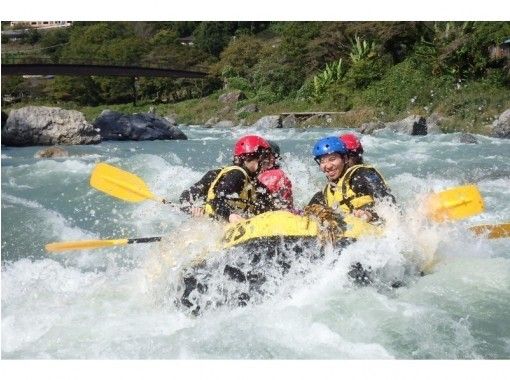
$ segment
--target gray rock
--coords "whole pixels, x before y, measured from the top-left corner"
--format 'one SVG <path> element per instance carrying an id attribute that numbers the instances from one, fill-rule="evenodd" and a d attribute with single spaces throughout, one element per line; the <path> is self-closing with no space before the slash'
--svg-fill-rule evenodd
<path id="1" fill-rule="evenodd" d="M 394 132 L 407 134 L 412 135 L 427 135 L 427 126 L 426 119 L 423 117 L 415 115 L 412 115 L 402 120 L 393 122 L 386 123 L 386 128 Z"/>
<path id="2" fill-rule="evenodd" d="M 173 126 L 177 126 L 178 125 L 177 120 L 177 115 L 174 114 L 170 115 L 164 116 L 164 119 Z"/>
<path id="3" fill-rule="evenodd" d="M 282 127 L 285 128 L 293 128 L 297 126 L 298 122 L 294 114 L 291 114 L 287 116 L 282 120 Z"/>
<path id="4" fill-rule="evenodd" d="M 221 118 L 224 117 L 233 111 L 233 108 L 229 105 L 228 105 L 224 107 L 217 112 L 217 116 Z"/>
<path id="5" fill-rule="evenodd" d="M 219 118 L 217 117 L 212 117 L 205 122 L 204 126 L 208 128 L 209 128 L 218 123 L 219 122 Z"/>
<path id="6" fill-rule="evenodd" d="M 474 135 L 467 133 L 462 133 L 461 135 L 460 133 L 458 140 L 460 143 L 473 144 L 478 144 L 478 140 Z"/>
<path id="7" fill-rule="evenodd" d="M 252 126 L 252 127 L 265 129 L 276 128 L 280 128 L 282 127 L 282 123 L 281 116 L 279 115 L 272 115 L 268 116 L 265 116 L 256 121 Z"/>
<path id="8" fill-rule="evenodd" d="M 235 123 L 229 120 L 222 120 L 218 122 L 212 127 L 217 128 L 231 128 L 235 126 Z"/>
<path id="9" fill-rule="evenodd" d="M 442 134 L 441 126 L 445 118 L 437 113 L 433 113 L 428 117 L 426 121 L 427 129 L 427 133 L 430 134 Z"/>
<path id="10" fill-rule="evenodd" d="M 244 113 L 249 113 L 258 112 L 258 106 L 255 104 L 248 104 L 242 107 L 238 110 L 236 112 L 237 115 Z"/>
<path id="11" fill-rule="evenodd" d="M 51 146 L 53 147 L 46 148 L 38 151 L 34 156 L 36 158 L 62 158 L 69 157 L 69 153 L 65 150 L 60 147 L 56 146 Z"/>
<path id="12" fill-rule="evenodd" d="M 99 129 L 103 140 L 182 140 L 186 140 L 187 136 L 178 128 L 165 119 L 156 115 L 147 113 L 138 113 L 131 115 L 127 115 L 117 112 L 109 110 L 104 110 L 94 122 L 94 126 Z"/>
<path id="13" fill-rule="evenodd" d="M 377 121 L 375 122 L 364 123 L 359 127 L 359 132 L 363 134 L 372 134 L 374 131 L 379 130 L 385 128 L 385 124 L 383 122 Z"/>
<path id="14" fill-rule="evenodd" d="M 322 126 L 329 126 L 328 120 L 328 116 L 331 122 L 331 118 L 327 115 L 313 115 L 308 118 L 302 122 L 301 121 L 301 125 L 305 127 Z"/>
<path id="15" fill-rule="evenodd" d="M 96 144 L 101 142 L 101 137 L 97 130 L 89 123 L 85 119 L 84 115 L 78 111 L 70 110 L 65 110 L 55 107 L 41 107 L 30 106 L 11 111 L 2 132 L 2 143 L 9 146 L 59 145 Z"/>
<path id="16" fill-rule="evenodd" d="M 501 138 L 510 138 L 510 109 L 508 109 L 502 113 L 498 118 L 498 119 L 493 122 L 492 127 L 491 136 Z"/>
<path id="17" fill-rule="evenodd" d="M 234 103 L 238 101 L 246 99 L 246 95 L 241 91 L 237 90 L 238 91 L 234 91 L 223 94 L 219 96 L 218 100 L 223 103 Z"/>

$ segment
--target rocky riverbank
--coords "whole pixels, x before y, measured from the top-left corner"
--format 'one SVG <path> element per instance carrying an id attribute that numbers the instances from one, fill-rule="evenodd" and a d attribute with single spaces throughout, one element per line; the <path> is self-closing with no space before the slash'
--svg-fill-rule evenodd
<path id="1" fill-rule="evenodd" d="M 178 115 L 158 116 L 154 111 L 130 114 L 105 109 L 92 123 L 87 121 L 81 112 L 53 107 L 42 107 L 28 106 L 11 110 L 8 116 L 2 113 L 2 144 L 10 146 L 59 145 L 94 144 L 110 140 L 184 140 L 188 138 L 178 127 Z M 401 120 L 389 122 L 375 121 L 358 125 L 347 125 L 338 122 L 339 112 L 290 112 L 274 115 L 263 115 L 252 124 L 247 124 L 245 119 L 223 119 L 215 115 L 201 125 L 207 128 L 231 128 L 254 127 L 259 129 L 320 127 L 357 128 L 361 134 L 371 134 L 377 131 L 384 130 L 412 135 L 443 134 L 443 124 L 448 119 L 438 114 L 432 114 L 427 117 L 420 115 L 411 115 Z M 500 138 L 510 138 L 510 108 L 500 115 L 491 125 L 487 125 L 485 129 L 490 136 Z M 238 100 L 243 98 L 241 94 L 236 93 L 221 97 L 220 101 L 226 102 L 226 107 L 233 107 Z M 259 112 L 257 104 L 251 104 L 242 107 L 242 114 Z M 466 133 L 461 141 L 475 143 L 477 139 Z"/>

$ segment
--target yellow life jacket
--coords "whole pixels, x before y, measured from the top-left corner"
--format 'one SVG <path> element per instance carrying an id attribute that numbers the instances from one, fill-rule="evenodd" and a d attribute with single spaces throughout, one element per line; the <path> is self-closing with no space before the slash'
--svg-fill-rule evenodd
<path id="1" fill-rule="evenodd" d="M 351 188 L 351 179 L 354 173 L 360 168 L 368 168 L 374 170 L 381 178 L 384 183 L 385 183 L 383 178 L 377 170 L 371 166 L 360 164 L 359 165 L 355 165 L 347 169 L 343 176 L 340 178 L 336 184 L 328 184 L 324 190 L 324 197 L 328 206 L 334 209 L 334 210 L 339 209 L 345 213 L 349 213 L 353 210 L 358 209 L 375 201 L 371 195 L 359 195 Z"/>
<path id="2" fill-rule="evenodd" d="M 242 168 L 238 166 L 229 166 L 220 170 L 220 171 L 216 177 L 212 182 L 208 190 L 205 206 L 205 213 L 210 216 L 214 216 L 216 214 L 210 202 L 216 198 L 216 194 L 215 189 L 218 182 L 226 173 L 235 170 L 241 171 L 245 178 L 243 188 L 239 196 L 240 199 L 227 201 L 231 206 L 244 212 L 253 213 L 255 201 L 255 193 L 249 177 L 246 171 Z"/>

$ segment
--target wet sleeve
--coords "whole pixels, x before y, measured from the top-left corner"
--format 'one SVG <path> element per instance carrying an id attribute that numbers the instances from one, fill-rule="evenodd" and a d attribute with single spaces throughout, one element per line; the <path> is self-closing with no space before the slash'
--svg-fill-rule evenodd
<path id="1" fill-rule="evenodd" d="M 237 170 L 233 170 L 226 173 L 217 183 L 215 191 L 215 198 L 210 202 L 218 218 L 228 221 L 229 215 L 236 212 L 235 208 L 230 205 L 227 201 L 240 200 L 240 195 L 243 189 L 245 177 L 241 171 Z"/>
<path id="2" fill-rule="evenodd" d="M 351 187 L 357 194 L 364 195 L 370 195 L 376 200 L 388 200 L 395 205 L 396 201 L 383 179 L 375 170 L 368 168 L 361 168 L 356 171 L 351 178 Z"/>
<path id="3" fill-rule="evenodd" d="M 309 201 L 308 205 L 318 204 L 326 206 L 326 203 L 323 192 L 322 191 L 318 191 L 320 192 L 315 193 L 311 200 Z"/>
<path id="4" fill-rule="evenodd" d="M 219 169 L 208 171 L 199 181 L 194 184 L 188 189 L 182 192 L 179 200 L 182 206 L 181 210 L 190 214 L 192 206 L 202 206 L 205 202 L 209 188 L 219 172 Z"/>
<path id="5" fill-rule="evenodd" d="M 277 198 L 275 194 L 272 194 L 266 186 L 258 180 L 254 180 L 254 186 L 256 195 L 255 208 L 255 214 L 260 214 L 269 211 L 275 211 L 281 209 L 277 205 Z"/>

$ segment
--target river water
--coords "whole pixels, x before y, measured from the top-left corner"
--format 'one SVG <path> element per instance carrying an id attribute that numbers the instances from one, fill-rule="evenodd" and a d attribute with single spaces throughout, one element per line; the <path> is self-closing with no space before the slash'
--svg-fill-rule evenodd
<path id="1" fill-rule="evenodd" d="M 154 202 L 126 203 L 92 189 L 87 181 L 96 162 L 107 162 L 141 176 L 154 193 L 173 201 L 206 171 L 229 163 L 234 141 L 243 134 L 258 133 L 279 143 L 284 156 L 283 167 L 293 181 L 296 206 L 303 208 L 325 180 L 309 153 L 316 138 L 342 131 L 320 128 L 271 130 L 237 129 L 206 129 L 199 127 L 182 127 L 189 141 L 106 142 L 97 146 L 68 146 L 71 157 L 58 159 L 37 159 L 33 156 L 41 147 L 14 148 L 2 147 L 2 357 L 6 359 L 454 359 L 510 359 L 510 240 L 474 237 L 465 227 L 481 223 L 500 223 L 510 220 L 510 141 L 477 136 L 479 144 L 460 144 L 458 135 L 408 136 L 386 132 L 362 137 L 366 159 L 384 174 L 403 212 L 390 215 L 385 236 L 363 238 L 345 249 L 339 260 L 311 267 L 304 274 L 290 275 L 263 299 L 246 307 L 218 306 L 195 318 L 173 303 L 180 266 L 188 256 L 209 251 L 221 234 L 221 229 L 207 222 L 194 221 L 173 208 Z M 420 215 L 420 202 L 427 193 L 467 183 L 477 183 L 484 197 L 487 212 L 457 223 L 433 224 Z M 44 244 L 54 241 L 156 236 L 167 236 L 162 242 L 55 254 L 45 253 Z M 405 285 L 396 289 L 382 286 L 356 287 L 345 274 L 353 260 L 367 264 L 376 269 L 382 278 L 402 279 Z M 426 266 L 426 276 L 410 274 L 409 266 Z"/>

